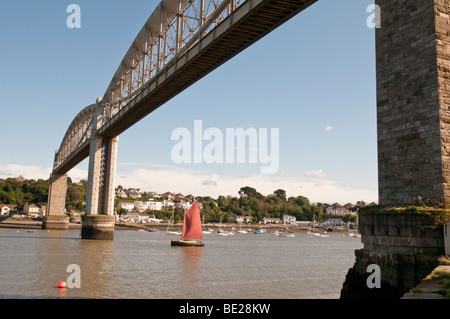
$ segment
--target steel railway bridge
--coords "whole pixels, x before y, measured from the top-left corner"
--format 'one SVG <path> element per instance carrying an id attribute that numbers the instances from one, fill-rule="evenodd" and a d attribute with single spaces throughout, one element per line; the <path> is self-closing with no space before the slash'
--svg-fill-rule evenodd
<path id="1" fill-rule="evenodd" d="M 114 178 L 115 174 L 118 136 L 128 128 L 203 77 L 318 0 L 163 0 L 158 5 L 137 36 L 119 66 L 103 97 L 85 108 L 76 116 L 70 125 L 56 153 L 50 183 L 48 210 L 43 226 L 47 228 L 66 228 L 67 223 L 64 213 L 67 172 L 89 156 L 89 170 L 86 206 L 86 216 L 83 222 L 82 238 L 113 238 L 113 230 Z"/>

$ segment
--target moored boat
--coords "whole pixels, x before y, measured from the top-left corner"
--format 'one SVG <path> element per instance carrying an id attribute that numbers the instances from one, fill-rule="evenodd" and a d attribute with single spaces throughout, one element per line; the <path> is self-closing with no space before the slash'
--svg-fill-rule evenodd
<path id="1" fill-rule="evenodd" d="M 175 235 L 179 236 L 183 234 L 182 233 L 181 231 L 172 230 L 168 230 L 167 232 L 166 230 L 166 235 Z"/>

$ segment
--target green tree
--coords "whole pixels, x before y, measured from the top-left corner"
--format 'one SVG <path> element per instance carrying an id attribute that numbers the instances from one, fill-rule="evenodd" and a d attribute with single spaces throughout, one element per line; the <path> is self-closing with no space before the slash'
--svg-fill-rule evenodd
<path id="1" fill-rule="evenodd" d="M 286 200 L 286 191 L 282 189 L 278 189 L 274 191 L 274 195 L 279 198 L 283 200 Z"/>
<path id="2" fill-rule="evenodd" d="M 260 198 L 263 196 L 258 192 L 257 192 L 255 188 L 248 186 L 244 186 L 246 187 L 241 187 L 238 193 L 240 197 L 249 197 L 247 198 L 254 197 Z"/>

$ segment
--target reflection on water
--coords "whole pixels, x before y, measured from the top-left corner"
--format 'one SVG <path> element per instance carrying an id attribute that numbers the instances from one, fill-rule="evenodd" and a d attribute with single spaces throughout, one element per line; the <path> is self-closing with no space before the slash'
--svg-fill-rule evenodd
<path id="1" fill-rule="evenodd" d="M 0 229 L 0 298 L 142 298 L 147 299 L 176 298 L 274 298 L 278 299 L 305 298 L 338 298 L 347 271 L 354 263 L 354 250 L 363 247 L 359 239 L 345 237 L 338 233 L 330 233 L 330 238 L 312 238 L 298 232 L 294 238 L 282 238 L 265 235 L 241 234 L 225 237 L 206 235 L 204 247 L 170 247 L 170 237 L 157 232 L 116 231 L 114 241 L 80 240 L 79 230 L 56 231 L 34 230 L 31 234 L 25 230 Z M 71 273 L 67 272 L 67 267 L 72 264 L 79 265 L 81 270 L 81 288 L 56 288 L 57 283 L 68 278 Z"/>

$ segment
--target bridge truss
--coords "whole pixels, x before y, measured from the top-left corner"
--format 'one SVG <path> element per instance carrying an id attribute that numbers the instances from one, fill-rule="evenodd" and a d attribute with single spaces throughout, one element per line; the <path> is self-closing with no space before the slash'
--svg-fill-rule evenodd
<path id="1" fill-rule="evenodd" d="M 163 0 L 158 5 L 133 42 L 118 68 L 103 97 L 81 111 L 71 123 L 55 156 L 53 172 L 59 174 L 65 174 L 89 155 L 89 145 L 92 138 L 100 136 L 108 138 L 114 138 L 141 119 L 182 91 L 312 4 L 318 0 Z"/>

